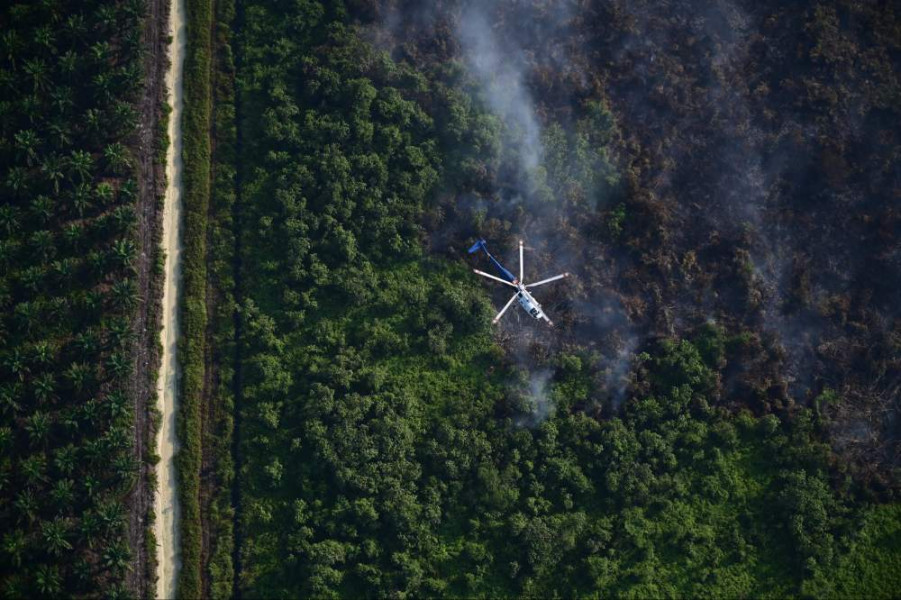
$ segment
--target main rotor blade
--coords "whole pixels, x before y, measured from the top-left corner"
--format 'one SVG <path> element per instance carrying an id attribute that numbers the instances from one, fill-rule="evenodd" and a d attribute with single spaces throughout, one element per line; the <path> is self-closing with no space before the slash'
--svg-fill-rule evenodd
<path id="1" fill-rule="evenodd" d="M 538 282 L 525 285 L 527 289 L 533 288 L 541 285 L 565 278 L 570 276 L 570 273 L 566 273 L 559 275 L 546 279 L 542 280 Z"/>
<path id="2" fill-rule="evenodd" d="M 524 273 L 523 246 L 523 242 L 521 239 L 519 242 L 519 256 L 520 260 L 519 281 L 521 282 L 523 281 Z"/>
<path id="3" fill-rule="evenodd" d="M 512 296 L 511 298 L 503 308 L 496 316 L 493 320 L 491 324 L 496 324 L 516 299 L 518 295 L 518 293 Z"/>
<path id="4" fill-rule="evenodd" d="M 492 275 L 476 269 L 472 269 L 475 273 L 493 280 L 503 283 L 512 287 L 516 288 L 517 286 L 512 283 L 508 281 Z"/>

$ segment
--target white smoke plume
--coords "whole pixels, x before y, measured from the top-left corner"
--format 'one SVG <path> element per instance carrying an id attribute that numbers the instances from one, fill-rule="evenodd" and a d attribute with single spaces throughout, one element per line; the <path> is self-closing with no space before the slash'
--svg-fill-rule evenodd
<path id="1" fill-rule="evenodd" d="M 493 3 L 476 3 L 464 9 L 456 27 L 457 38 L 470 71 L 480 85 L 483 99 L 492 113 L 502 120 L 510 142 L 516 144 L 521 168 L 523 174 L 531 174 L 539 165 L 542 158 L 541 129 L 535 111 L 533 100 L 525 85 L 527 66 L 523 49 L 512 43 L 503 45 L 489 23 L 488 11 Z"/>

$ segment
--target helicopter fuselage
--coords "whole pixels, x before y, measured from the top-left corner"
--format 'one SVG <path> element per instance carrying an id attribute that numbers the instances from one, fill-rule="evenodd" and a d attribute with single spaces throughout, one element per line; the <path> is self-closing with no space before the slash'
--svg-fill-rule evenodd
<path id="1" fill-rule="evenodd" d="M 520 265 L 518 278 L 489 253 L 484 240 L 478 240 L 468 251 L 469 255 L 482 250 L 497 270 L 500 276 L 490 274 L 476 269 L 472 269 L 476 274 L 514 288 L 517 290 L 491 322 L 495 325 L 515 301 L 519 303 L 522 309 L 533 318 L 537 320 L 545 320 L 549 326 L 553 326 L 552 322 L 547 316 L 538 302 L 532 295 L 528 288 L 533 288 L 569 277 L 570 273 L 565 273 L 527 284 L 522 283 L 524 267 L 523 258 L 524 245 L 521 239 L 519 245 L 519 251 Z"/>
<path id="2" fill-rule="evenodd" d="M 518 289 L 517 300 L 520 305 L 526 313 L 537 320 L 545 319 L 551 326 L 552 323 L 545 313 L 540 305 L 521 282 L 515 279 L 514 283 Z"/>

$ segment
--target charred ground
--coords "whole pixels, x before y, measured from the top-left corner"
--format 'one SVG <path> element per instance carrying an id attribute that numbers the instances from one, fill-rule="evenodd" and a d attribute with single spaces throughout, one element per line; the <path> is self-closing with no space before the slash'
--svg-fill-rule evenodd
<path id="1" fill-rule="evenodd" d="M 899 366 L 898 290 L 901 285 L 898 198 L 901 175 L 898 146 L 899 22 L 891 6 L 860 3 L 781 3 L 616 2 L 545 5 L 495 3 L 484 10 L 504 61 L 517 62 L 528 102 L 545 133 L 546 157 L 555 152 L 546 130 L 557 126 L 571 136 L 598 103 L 610 112 L 612 123 L 604 139 L 620 180 L 605 186 L 578 180 L 574 199 L 572 181 L 547 163 L 547 177 L 556 199 L 546 202 L 517 163 L 498 155 L 449 190 L 426 224 L 435 251 L 459 253 L 463 239 L 478 233 L 512 247 L 518 234 L 534 237 L 545 258 L 578 272 L 582 284 L 566 293 L 563 344 L 583 345 L 611 330 L 615 309 L 606 309 L 607 319 L 586 314 L 584 304 L 620 304 L 629 325 L 617 328 L 616 338 L 648 340 L 690 332 L 711 321 L 731 331 L 749 333 L 746 358 L 726 371 L 720 393 L 724 401 L 761 414 L 811 405 L 826 389 L 836 391 L 827 412 L 836 450 L 880 490 L 892 486 L 899 459 L 897 425 Z M 466 64 L 466 42 L 459 29 L 467 10 L 453 3 L 401 3 L 372 10 L 376 43 L 423 72 L 447 79 L 448 64 Z"/>

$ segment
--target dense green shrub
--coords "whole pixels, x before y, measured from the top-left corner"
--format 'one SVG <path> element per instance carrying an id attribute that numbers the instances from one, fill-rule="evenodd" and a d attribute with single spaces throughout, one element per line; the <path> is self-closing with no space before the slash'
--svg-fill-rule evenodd
<path id="1" fill-rule="evenodd" d="M 181 568 L 178 576 L 177 589 L 180 596 L 194 598 L 201 597 L 201 555 L 200 476 L 202 456 L 201 417 L 206 363 L 207 309 L 207 239 L 211 181 L 211 160 L 212 44 L 213 8 L 210 0 L 186 0 L 186 18 L 189 25 L 184 71 L 183 155 L 184 162 L 183 181 L 184 188 L 182 278 L 181 333 L 178 352 L 181 371 L 180 405 L 177 418 L 180 448 L 175 460 L 179 477 Z"/>

